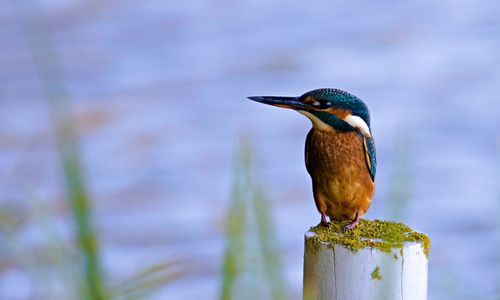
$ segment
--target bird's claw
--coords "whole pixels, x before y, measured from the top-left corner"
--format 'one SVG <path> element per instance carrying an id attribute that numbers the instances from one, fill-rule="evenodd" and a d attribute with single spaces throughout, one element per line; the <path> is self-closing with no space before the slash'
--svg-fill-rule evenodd
<path id="1" fill-rule="evenodd" d="M 347 223 L 343 228 L 343 231 L 344 233 L 355 228 L 358 224 L 360 222 L 356 221 L 355 221 Z"/>
<path id="2" fill-rule="evenodd" d="M 344 233 L 355 228 L 359 223 L 360 219 L 362 216 L 363 215 L 358 212 L 356 212 L 354 219 L 350 222 L 349 222 L 343 227 L 343 231 Z"/>
<path id="3" fill-rule="evenodd" d="M 327 214 L 323 213 L 321 215 L 321 220 L 319 224 L 319 226 L 325 227 L 329 227 L 330 223 L 330 222 L 327 221 L 326 215 Z"/>
<path id="4" fill-rule="evenodd" d="M 319 224 L 319 226 L 325 227 L 329 227 L 330 223 L 331 222 L 325 221 L 322 220 Z"/>

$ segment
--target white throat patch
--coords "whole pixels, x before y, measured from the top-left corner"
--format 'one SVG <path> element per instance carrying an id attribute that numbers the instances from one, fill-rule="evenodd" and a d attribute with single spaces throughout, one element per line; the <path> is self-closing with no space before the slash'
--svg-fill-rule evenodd
<path id="1" fill-rule="evenodd" d="M 359 129 L 362 134 L 364 137 L 371 138 L 371 134 L 368 126 L 365 121 L 361 118 L 350 114 L 343 119 L 344 121 L 353 127 Z"/>
<path id="2" fill-rule="evenodd" d="M 317 130 L 329 131 L 333 130 L 333 128 L 327 124 L 322 121 L 311 113 L 305 111 L 297 110 L 300 113 L 304 115 L 309 118 L 312 122 L 314 128 L 319 129 Z"/>
<path id="3" fill-rule="evenodd" d="M 364 137 L 371 138 L 371 134 L 368 126 L 364 120 L 357 116 L 351 114 L 342 119 L 351 126 L 359 130 Z M 306 111 L 296 110 L 300 113 L 306 116 L 312 121 L 313 127 L 319 130 L 329 131 L 334 130 L 334 128 L 320 120 L 319 118 L 312 114 Z"/>

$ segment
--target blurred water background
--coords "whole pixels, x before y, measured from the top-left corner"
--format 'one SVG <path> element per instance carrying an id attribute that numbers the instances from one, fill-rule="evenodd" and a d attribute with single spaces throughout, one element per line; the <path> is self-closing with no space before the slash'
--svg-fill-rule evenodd
<path id="1" fill-rule="evenodd" d="M 429 299 L 498 299 L 500 292 L 500 191 L 499 187 L 500 121 L 500 4 L 494 0 L 464 1 L 389 1 L 353 2 L 329 1 L 309 2 L 277 1 L 84 1 L 54 0 L 22 2 L 9 0 L 0 2 L 0 299 L 37 299 L 44 295 L 61 295 L 76 268 L 70 259 L 75 230 L 70 208 L 65 200 L 64 181 L 50 103 L 43 85 L 60 75 L 37 72 L 36 53 L 53 53 L 56 57 L 38 56 L 37 60 L 61 68 L 60 83 L 67 93 L 75 117 L 83 176 L 92 205 L 92 220 L 98 239 L 102 269 L 111 286 L 124 282 L 152 266 L 179 265 L 186 270 L 161 276 L 148 299 L 217 299 L 223 290 L 225 251 L 229 238 L 225 233 L 234 172 L 234 157 L 240 137 L 251 141 L 258 180 L 266 192 L 288 298 L 301 299 L 303 232 L 319 221 L 303 159 L 304 139 L 311 124 L 300 114 L 247 101 L 248 95 L 298 95 L 317 87 L 343 88 L 364 100 L 370 108 L 379 161 L 376 196 L 367 217 L 401 221 L 432 236 L 429 272 Z M 48 37 L 43 43 L 35 43 L 37 32 Z"/>

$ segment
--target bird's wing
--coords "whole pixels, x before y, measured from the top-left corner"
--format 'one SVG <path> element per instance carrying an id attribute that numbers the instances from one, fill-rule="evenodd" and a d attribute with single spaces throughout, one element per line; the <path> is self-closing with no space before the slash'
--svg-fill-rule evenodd
<path id="1" fill-rule="evenodd" d="M 377 161 L 376 160 L 376 156 L 375 143 L 373 139 L 374 138 L 370 138 L 364 137 L 364 143 L 365 157 L 367 165 L 372 181 L 376 180 L 375 179 Z"/>
<path id="2" fill-rule="evenodd" d="M 309 157 L 309 152 L 308 150 L 312 133 L 312 128 L 307 135 L 305 145 L 305 162 L 306 168 L 309 174 L 311 175 L 310 165 L 309 162 L 310 162 Z"/>

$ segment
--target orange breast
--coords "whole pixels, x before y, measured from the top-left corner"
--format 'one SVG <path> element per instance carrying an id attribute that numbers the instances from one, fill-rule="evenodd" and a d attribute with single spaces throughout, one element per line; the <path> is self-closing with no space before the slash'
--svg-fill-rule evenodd
<path id="1" fill-rule="evenodd" d="M 356 213 L 365 214 L 369 207 L 374 193 L 375 186 L 370 177 L 366 160 L 362 136 L 356 132 L 323 131 L 311 129 L 306 140 L 306 167 L 312 179 L 314 196 L 317 208 L 321 212 L 325 212 L 331 219 L 338 220 L 353 219 Z"/>

